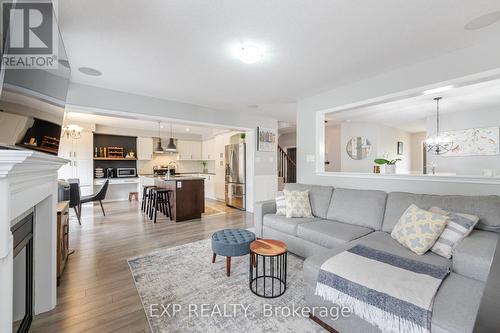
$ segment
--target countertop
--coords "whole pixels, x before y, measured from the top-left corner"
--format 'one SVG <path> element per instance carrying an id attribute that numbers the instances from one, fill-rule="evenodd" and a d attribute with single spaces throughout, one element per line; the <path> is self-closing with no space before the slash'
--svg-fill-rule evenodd
<path id="1" fill-rule="evenodd" d="M 192 175 L 196 174 L 205 175 L 216 175 L 215 173 L 211 173 L 197 172 L 180 172 L 175 174 L 176 175 Z M 155 175 L 152 173 L 150 174 L 139 174 L 138 176 L 152 177 Z"/>
<path id="2" fill-rule="evenodd" d="M 166 179 L 164 176 L 144 175 L 140 175 L 140 177 L 144 177 L 151 178 L 156 180 L 169 181 L 174 181 L 181 180 L 179 181 L 188 180 L 204 180 L 204 178 L 203 177 L 189 176 L 171 176 L 170 179 Z"/>

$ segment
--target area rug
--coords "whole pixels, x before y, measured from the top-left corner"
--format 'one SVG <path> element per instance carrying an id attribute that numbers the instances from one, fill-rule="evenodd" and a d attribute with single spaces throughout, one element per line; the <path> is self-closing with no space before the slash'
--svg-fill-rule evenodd
<path id="1" fill-rule="evenodd" d="M 201 332 L 205 333 L 220 332 L 325 332 L 322 328 L 307 317 L 307 313 L 300 312 L 306 306 L 304 298 L 304 283 L 302 279 L 302 259 L 293 255 L 288 254 L 288 288 L 283 296 L 272 299 L 264 299 L 253 294 L 249 289 L 248 271 L 249 267 L 248 256 L 232 258 L 231 277 L 226 277 L 225 257 L 218 257 L 215 264 L 211 263 L 212 256 L 210 239 L 175 247 L 164 249 L 139 257 L 129 259 L 128 262 L 152 332 Z"/>

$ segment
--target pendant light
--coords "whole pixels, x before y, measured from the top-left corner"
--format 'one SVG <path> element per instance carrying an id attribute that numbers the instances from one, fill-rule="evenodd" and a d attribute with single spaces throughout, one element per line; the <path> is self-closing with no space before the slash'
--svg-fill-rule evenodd
<path id="1" fill-rule="evenodd" d="M 443 97 L 437 97 L 433 99 L 436 101 L 436 135 L 432 137 L 427 137 L 426 142 L 427 152 L 437 155 L 440 155 L 449 152 L 453 148 L 453 144 L 450 138 L 446 136 L 442 136 L 440 133 L 440 101 Z"/>
<path id="2" fill-rule="evenodd" d="M 169 152 L 176 152 L 177 150 L 177 148 L 174 141 L 173 135 L 172 122 L 170 124 L 170 136 L 168 144 L 165 150 Z"/>
<path id="3" fill-rule="evenodd" d="M 162 122 L 158 121 L 158 136 L 159 140 L 158 141 L 155 149 L 155 153 L 164 153 L 164 150 L 162 146 L 161 137 L 161 131 L 160 133 L 161 127 L 161 123 Z"/>

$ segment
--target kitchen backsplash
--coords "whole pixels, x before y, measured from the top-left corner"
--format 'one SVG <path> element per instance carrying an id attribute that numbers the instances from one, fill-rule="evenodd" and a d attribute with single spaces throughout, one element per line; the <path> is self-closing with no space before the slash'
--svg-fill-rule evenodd
<path id="1" fill-rule="evenodd" d="M 176 155 L 155 155 L 154 160 L 147 161 L 139 160 L 137 164 L 139 174 L 153 174 L 153 167 L 159 165 L 166 165 L 173 160 L 177 165 L 176 172 L 203 172 L 203 166 L 201 161 L 185 161 L 187 160 L 180 161 L 176 160 Z M 207 161 L 207 168 L 209 172 L 213 173 L 215 169 L 215 161 Z"/>

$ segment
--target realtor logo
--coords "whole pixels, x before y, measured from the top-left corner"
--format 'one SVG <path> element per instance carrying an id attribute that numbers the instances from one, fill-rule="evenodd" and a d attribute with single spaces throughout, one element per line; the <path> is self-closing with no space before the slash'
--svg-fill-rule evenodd
<path id="1" fill-rule="evenodd" d="M 29 68 L 53 69 L 57 68 L 57 26 L 53 16 L 54 15 L 53 4 L 51 1 L 2 1 L 2 31 L 3 43 L 2 65 L 9 69 L 31 69 Z"/>

